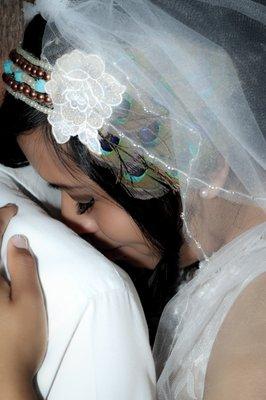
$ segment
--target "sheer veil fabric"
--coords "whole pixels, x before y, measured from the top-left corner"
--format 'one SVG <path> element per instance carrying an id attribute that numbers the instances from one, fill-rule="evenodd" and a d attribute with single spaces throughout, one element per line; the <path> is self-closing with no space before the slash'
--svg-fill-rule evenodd
<path id="1" fill-rule="evenodd" d="M 105 130 L 128 139 L 128 152 L 137 152 L 159 168 L 177 179 L 183 207 L 184 235 L 201 262 L 201 269 L 192 281 L 173 298 L 163 315 L 155 346 L 155 356 L 157 364 L 159 400 L 179 400 L 202 399 L 205 375 L 210 350 L 223 319 L 240 292 L 257 276 L 265 270 L 263 259 L 265 255 L 265 223 L 265 211 L 266 205 L 265 80 L 264 73 L 266 8 L 262 1 L 240 0 L 183 0 L 179 1 L 117 0 L 92 1 L 86 0 L 37 0 L 35 6 L 27 5 L 25 10 L 27 19 L 40 12 L 48 22 L 43 41 L 42 57 L 52 65 L 63 55 L 75 49 L 102 57 L 106 70 L 126 88 L 126 92 L 138 106 L 139 112 L 129 111 L 129 117 L 133 122 L 129 130 L 110 119 L 105 121 Z M 163 126 L 161 139 L 163 151 L 140 139 L 139 128 L 149 126 L 155 119 Z M 246 215 L 253 215 L 248 222 Z"/>
<path id="2" fill-rule="evenodd" d="M 154 352 L 158 381 L 158 399 L 162 400 L 175 399 L 182 400 L 203 399 L 207 395 L 209 382 L 206 378 L 208 372 L 211 376 L 216 363 L 210 363 L 212 353 L 219 345 L 219 333 L 240 296 L 245 294 L 266 272 L 266 223 L 261 223 L 241 234 L 229 243 L 216 250 L 207 260 L 201 262 L 199 270 L 190 282 L 182 285 L 177 294 L 168 304 L 161 318 L 154 348 Z M 179 21 L 212 40 L 226 51 L 233 63 L 246 105 L 252 110 L 252 116 L 260 130 L 261 143 L 265 152 L 265 79 L 262 75 L 265 52 L 265 30 L 266 10 L 262 2 L 240 1 L 199 1 L 174 2 L 159 0 L 154 2 L 162 7 Z M 265 318 L 254 321 L 249 309 L 238 316 L 238 324 L 234 328 L 236 336 L 251 320 L 255 331 Z M 235 343 L 234 353 L 239 355 L 256 354 L 260 344 L 254 342 L 249 349 Z M 228 224 L 225 230 L 225 224 L 220 221 L 217 227 L 225 232 L 233 231 L 233 224 Z M 266 187 L 265 172 L 265 163 L 262 163 L 261 188 Z M 231 193 L 227 204 L 237 204 L 236 194 Z M 251 146 L 240 141 L 239 145 L 246 151 L 252 151 Z M 259 308 L 259 294 L 252 292 L 251 297 L 255 299 L 257 308 Z M 259 365 L 266 362 L 257 355 L 254 361 Z M 236 120 L 240 130 L 244 121 L 238 116 Z M 255 131 L 251 129 L 249 137 L 251 141 L 256 136 Z M 220 382 L 211 382 L 218 392 Z M 226 211 L 221 208 L 222 218 L 227 219 Z M 239 203 L 239 209 L 246 204 L 243 198 Z M 211 226 L 209 214 L 207 221 L 206 229 Z M 251 385 L 256 385 L 255 381 L 248 375 Z M 235 381 L 235 388 L 241 386 L 241 381 Z M 227 139 L 226 134 L 223 138 L 225 147 Z M 244 158 L 239 163 L 244 168 Z M 231 153 L 237 148 L 232 144 Z M 230 219 L 235 214 L 229 211 Z M 261 210 L 265 209 L 265 205 L 261 204 Z M 233 162 L 229 166 L 233 171 Z M 239 181 L 244 182 L 238 174 Z M 236 218 L 231 221 L 236 224 Z M 217 215 L 216 222 L 220 219 Z M 246 173 L 248 174 L 249 164 Z"/>
<path id="3" fill-rule="evenodd" d="M 266 272 L 266 223 L 263 223 L 243 234 L 214 254 L 208 262 L 202 262 L 200 269 L 189 283 L 184 284 L 180 289 L 177 294 L 168 304 L 162 315 L 154 347 L 154 351 L 158 380 L 157 384 L 158 400 L 182 400 L 203 399 L 208 387 L 206 380 L 207 369 L 218 333 L 228 313 L 240 294 L 256 279 Z M 253 319 L 249 313 L 238 316 L 239 326 L 235 326 L 236 332 Z M 252 353 L 252 345 L 248 350 L 240 344 L 233 348 L 238 355 Z M 217 385 L 217 391 L 219 394 L 219 382 L 211 382 L 213 386 Z M 235 387 L 239 388 L 240 382 L 235 381 Z M 258 366 L 261 361 L 258 356 L 257 360 Z M 255 350 L 259 343 L 254 343 Z M 257 321 L 258 326 L 262 321 Z"/>
<path id="4" fill-rule="evenodd" d="M 101 57 L 105 64 L 105 70 L 119 81 L 133 101 L 139 105 L 138 111 L 129 111 L 129 119 L 134 122 L 127 129 L 110 119 L 105 121 L 104 130 L 129 139 L 128 152 L 140 154 L 171 176 L 177 177 L 183 204 L 184 229 L 187 237 L 195 246 L 201 259 L 207 258 L 220 247 L 205 236 L 205 232 L 211 232 L 212 237 L 230 234 L 237 207 L 226 207 L 226 218 L 218 219 L 216 210 L 209 212 L 199 193 L 210 193 L 233 204 L 247 204 L 265 209 L 265 180 L 266 148 L 263 133 L 266 121 L 256 116 L 251 102 L 254 97 L 263 100 L 264 91 L 261 84 L 252 89 L 245 84 L 245 79 L 259 80 L 251 73 L 262 65 L 265 42 L 262 28 L 265 22 L 265 6 L 249 0 L 238 2 L 227 0 L 166 2 L 173 6 L 175 12 L 167 12 L 147 0 L 108 0 L 102 1 L 80 0 L 70 1 L 64 0 L 56 1 L 37 0 L 35 6 L 27 5 L 25 14 L 30 17 L 39 12 L 49 21 L 44 34 L 42 57 L 53 65 L 59 58 L 75 49 Z M 220 41 L 221 31 L 214 32 L 218 21 L 212 15 L 212 9 L 227 10 L 229 20 L 233 11 L 238 15 L 236 21 L 232 19 L 232 24 L 239 22 L 240 33 L 236 29 Z M 157 139 L 162 142 L 160 146 L 154 146 L 140 139 L 139 132 L 141 127 L 148 127 L 155 119 L 163 128 Z M 252 18 L 252 24 L 259 27 L 261 34 L 257 39 L 245 35 L 245 18 Z M 237 36 L 237 40 L 229 53 L 226 49 L 226 43 Z M 73 113 L 72 125 L 76 123 L 77 108 L 73 107 L 67 111 Z M 79 87 L 75 88 L 82 104 L 83 97 Z M 245 57 L 237 63 L 243 45 Z M 195 28 L 200 25 L 209 27 L 198 32 Z M 67 73 L 75 72 L 75 59 L 72 68 Z M 209 7 L 203 12 L 199 12 L 200 7 Z M 60 115 L 54 123 L 60 125 Z M 68 128 L 62 123 L 61 130 Z M 191 16 L 186 21 L 185 14 Z"/>

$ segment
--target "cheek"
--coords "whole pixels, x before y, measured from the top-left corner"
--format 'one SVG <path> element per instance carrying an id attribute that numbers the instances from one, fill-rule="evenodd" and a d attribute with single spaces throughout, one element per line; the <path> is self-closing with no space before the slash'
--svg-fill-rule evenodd
<path id="1" fill-rule="evenodd" d="M 122 244 L 126 244 L 143 242 L 143 238 L 140 230 L 136 224 L 128 214 L 124 210 L 119 207 L 108 204 L 108 205 L 102 204 L 104 205 L 97 205 L 93 211 L 100 231 L 110 239 L 114 241 L 118 242 Z"/>

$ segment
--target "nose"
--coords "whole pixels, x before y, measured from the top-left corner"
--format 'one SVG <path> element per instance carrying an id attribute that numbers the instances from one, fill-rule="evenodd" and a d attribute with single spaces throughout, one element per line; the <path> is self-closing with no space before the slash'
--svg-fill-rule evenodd
<path id="1" fill-rule="evenodd" d="M 85 213 L 80 216 L 77 212 L 77 202 L 70 197 L 66 192 L 62 192 L 61 197 L 61 211 L 62 219 L 64 223 L 78 234 L 80 235 L 85 234 L 95 234 L 98 230 L 98 226 L 94 216 L 92 209 L 89 213 Z"/>

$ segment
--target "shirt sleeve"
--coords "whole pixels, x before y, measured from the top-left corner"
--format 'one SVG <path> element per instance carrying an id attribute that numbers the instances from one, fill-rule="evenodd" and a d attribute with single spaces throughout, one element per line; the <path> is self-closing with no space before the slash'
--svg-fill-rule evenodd
<path id="1" fill-rule="evenodd" d="M 154 364 L 148 339 L 147 327 L 141 306 L 137 294 L 125 287 L 104 292 L 94 296 L 89 302 L 67 349 L 47 398 L 49 400 L 150 400 L 155 399 L 155 379 Z"/>

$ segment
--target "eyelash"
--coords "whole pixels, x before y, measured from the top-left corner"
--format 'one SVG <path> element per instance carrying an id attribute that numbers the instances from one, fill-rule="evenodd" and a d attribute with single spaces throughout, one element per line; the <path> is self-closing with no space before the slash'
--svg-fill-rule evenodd
<path id="1" fill-rule="evenodd" d="M 91 199 L 86 203 L 79 203 L 81 202 L 76 203 L 76 208 L 78 216 L 79 215 L 81 215 L 85 213 L 89 210 L 91 209 L 95 202 L 94 198 L 92 196 Z"/>

